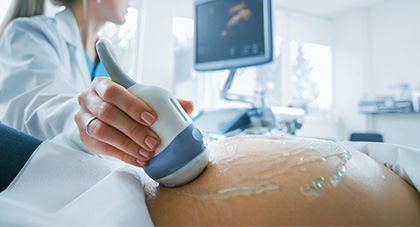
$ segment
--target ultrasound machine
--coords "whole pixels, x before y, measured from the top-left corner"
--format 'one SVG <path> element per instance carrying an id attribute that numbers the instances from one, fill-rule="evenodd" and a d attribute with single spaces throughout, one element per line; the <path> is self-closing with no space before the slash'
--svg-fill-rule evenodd
<path id="1" fill-rule="evenodd" d="M 229 70 L 229 74 L 220 93 L 221 98 L 230 101 L 243 102 L 249 104 L 250 108 L 242 108 L 222 109 L 207 111 L 200 111 L 193 119 L 204 132 L 227 135 L 242 133 L 249 134 L 265 134 L 277 126 L 278 121 L 273 113 L 272 108 L 265 106 L 264 92 L 257 92 L 252 96 L 235 94 L 230 91 L 237 69 L 269 63 L 273 58 L 271 0 L 196 0 L 195 4 L 194 55 L 194 68 L 198 71 Z M 290 122 L 286 122 L 289 126 L 292 122 L 295 127 L 286 127 L 286 131 L 291 134 L 302 125 L 293 118 Z"/>

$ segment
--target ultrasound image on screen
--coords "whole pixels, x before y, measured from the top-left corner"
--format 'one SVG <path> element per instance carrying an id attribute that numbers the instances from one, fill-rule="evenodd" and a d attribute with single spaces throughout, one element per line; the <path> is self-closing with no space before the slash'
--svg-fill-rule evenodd
<path id="1" fill-rule="evenodd" d="M 263 13 L 263 4 L 262 0 L 225 0 L 221 1 L 216 1 L 197 6 L 196 45 L 196 62 L 199 63 L 232 59 L 262 55 L 264 55 L 264 36 Z"/>

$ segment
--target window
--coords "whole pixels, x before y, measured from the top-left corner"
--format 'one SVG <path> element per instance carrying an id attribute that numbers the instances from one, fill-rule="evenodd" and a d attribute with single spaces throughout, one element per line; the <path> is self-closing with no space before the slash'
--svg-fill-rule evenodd
<path id="1" fill-rule="evenodd" d="M 290 43 L 290 54 L 292 65 L 291 83 L 292 89 L 292 98 L 289 105 L 294 107 L 298 107 L 304 109 L 308 113 L 316 115 L 328 114 L 331 107 L 332 88 L 331 61 L 331 52 L 330 47 L 323 45 L 292 40 Z"/>
<path id="2" fill-rule="evenodd" d="M 136 71 L 134 61 L 135 57 L 136 43 L 135 41 L 137 33 L 138 11 L 137 9 L 130 7 L 126 16 L 126 23 L 122 25 L 116 25 L 112 23 L 106 23 L 99 32 L 99 37 L 107 39 L 111 41 L 114 52 L 119 63 L 122 68 L 128 75 L 133 76 Z"/>
<path id="3" fill-rule="evenodd" d="M 332 42 L 331 24 L 329 20 L 293 13 L 285 12 L 273 5 L 273 44 L 274 51 L 273 62 L 259 66 L 241 69 L 235 77 L 231 92 L 246 95 L 254 95 L 255 91 L 264 93 L 266 106 L 287 106 L 304 108 L 308 115 L 323 117 L 329 117 L 332 103 L 332 51 L 330 46 Z M 228 70 L 209 72 L 196 72 L 193 68 L 193 37 L 185 34 L 192 34 L 194 28 L 192 19 L 175 17 L 173 21 L 174 53 L 175 68 L 174 73 L 174 83 L 173 87 L 175 95 L 195 101 L 198 108 L 210 109 L 249 106 L 249 105 L 221 100 L 219 93 L 228 74 Z"/>
<path id="4" fill-rule="evenodd" d="M 8 9 L 11 2 L 11 0 L 3 0 L 1 1 L 0 2 L 0 21 L 3 22 L 3 20 L 6 14 Z"/>
<path id="5" fill-rule="evenodd" d="M 298 107 L 304 109 L 307 115 L 325 118 L 330 118 L 332 109 L 332 53 L 331 46 L 332 42 L 331 21 L 325 19 L 294 13 L 286 12 L 280 9 L 276 9 L 275 20 L 279 21 L 280 26 L 277 30 L 277 34 L 283 38 L 282 56 L 287 56 L 282 59 L 283 74 L 282 81 L 282 104 L 285 106 Z"/>
<path id="6" fill-rule="evenodd" d="M 174 17 L 172 24 L 172 29 L 175 41 L 174 44 L 174 50 L 176 54 L 176 58 L 174 58 L 175 63 L 174 66 L 174 75 L 176 75 L 176 82 L 182 82 L 190 79 L 192 75 L 193 64 L 192 60 L 193 56 L 192 47 L 193 49 L 193 29 L 194 23 L 192 19 L 180 17 Z"/>

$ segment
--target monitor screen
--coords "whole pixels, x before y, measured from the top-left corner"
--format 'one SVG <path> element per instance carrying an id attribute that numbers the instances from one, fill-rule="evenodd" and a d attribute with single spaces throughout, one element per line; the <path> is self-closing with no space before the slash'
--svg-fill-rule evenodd
<path id="1" fill-rule="evenodd" d="M 272 39 L 271 16 L 271 0 L 195 0 L 195 34 L 194 38 L 195 42 L 195 60 L 194 65 L 196 70 L 209 70 L 232 69 L 266 63 L 272 61 Z"/>

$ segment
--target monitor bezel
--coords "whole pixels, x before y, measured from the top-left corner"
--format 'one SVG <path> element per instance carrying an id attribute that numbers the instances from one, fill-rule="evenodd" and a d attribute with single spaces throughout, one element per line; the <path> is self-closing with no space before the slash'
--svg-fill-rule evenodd
<path id="1" fill-rule="evenodd" d="M 273 57 L 272 30 L 272 19 L 271 4 L 271 0 L 263 0 L 263 13 L 264 35 L 264 55 L 254 56 L 232 59 L 227 59 L 207 62 L 203 62 L 199 63 L 197 61 L 197 24 L 197 7 L 203 4 L 207 4 L 212 2 L 223 1 L 227 0 L 196 0 L 194 3 L 194 60 L 193 58 L 195 70 L 200 71 L 220 70 L 231 69 L 235 69 L 239 68 L 259 65 L 271 62 Z"/>

